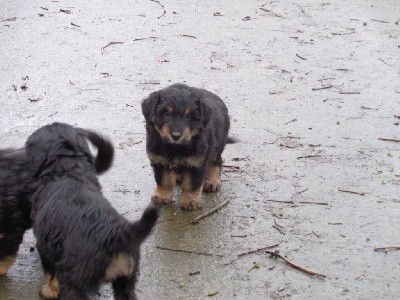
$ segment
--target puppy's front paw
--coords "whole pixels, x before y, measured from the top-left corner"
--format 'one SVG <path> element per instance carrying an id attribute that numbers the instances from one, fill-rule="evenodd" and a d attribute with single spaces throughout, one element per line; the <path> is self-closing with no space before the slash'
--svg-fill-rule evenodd
<path id="1" fill-rule="evenodd" d="M 205 180 L 203 190 L 205 192 L 215 192 L 219 191 L 222 185 L 222 184 L 221 180 L 217 179 L 213 179 L 215 180 Z"/>
<path id="2" fill-rule="evenodd" d="M 172 202 L 172 197 L 168 198 L 164 198 L 159 196 L 159 195 L 154 194 L 151 198 L 152 202 L 155 204 L 159 205 L 164 204 L 168 204 Z"/>
<path id="3" fill-rule="evenodd" d="M 201 190 L 199 194 L 199 192 L 190 192 L 182 191 L 182 195 L 181 199 L 180 204 L 181 209 L 186 210 L 193 210 L 201 208 L 200 201 L 201 203 Z"/>
<path id="4" fill-rule="evenodd" d="M 157 186 L 157 187 L 155 190 L 151 199 L 155 204 L 167 204 L 172 202 L 173 190 L 173 188 L 170 189 L 164 188 L 161 186 Z"/>

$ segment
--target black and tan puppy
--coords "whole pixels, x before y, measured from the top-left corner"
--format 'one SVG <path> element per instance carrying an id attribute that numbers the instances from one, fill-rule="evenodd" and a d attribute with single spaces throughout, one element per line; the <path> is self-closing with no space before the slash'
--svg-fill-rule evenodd
<path id="1" fill-rule="evenodd" d="M 156 207 L 148 207 L 139 221 L 130 223 L 116 211 L 102 194 L 100 185 L 97 178 L 95 163 L 85 138 L 81 131 L 67 124 L 56 123 L 40 128 L 29 137 L 26 144 L 26 155 L 30 174 L 33 178 L 32 210 L 33 230 L 37 240 L 37 246 L 45 273 L 45 281 L 40 294 L 45 298 L 52 299 L 57 298 L 74 300 L 87 299 L 97 291 L 102 282 L 112 282 L 115 299 L 135 299 L 135 285 L 139 261 L 140 245 L 149 234 L 156 222 L 158 215 Z"/>
<path id="2" fill-rule="evenodd" d="M 0 275 L 4 275 L 16 259 L 16 254 L 22 241 L 25 231 L 32 226 L 30 215 L 31 211 L 30 197 L 31 193 L 30 179 L 26 167 L 26 157 L 24 148 L 18 149 L 8 149 L 0 150 Z M 95 132 L 86 131 L 82 132 L 98 150 L 95 164 L 97 175 L 107 171 L 113 162 L 114 149 L 112 143 Z"/>
<path id="3" fill-rule="evenodd" d="M 153 202 L 160 204 L 171 203 L 174 189 L 177 180 L 182 182 L 182 191 L 180 205 L 181 209 L 190 210 L 199 208 L 201 199 L 202 191 L 209 192 L 214 192 L 219 190 L 221 186 L 221 176 L 222 160 L 221 155 L 227 142 L 235 142 L 228 135 L 230 124 L 227 108 L 222 100 L 216 95 L 203 89 L 194 88 L 183 84 L 176 84 L 150 94 L 142 103 L 142 111 L 146 121 L 147 141 L 147 153 L 154 171 L 155 179 L 157 186 L 152 197 Z"/>

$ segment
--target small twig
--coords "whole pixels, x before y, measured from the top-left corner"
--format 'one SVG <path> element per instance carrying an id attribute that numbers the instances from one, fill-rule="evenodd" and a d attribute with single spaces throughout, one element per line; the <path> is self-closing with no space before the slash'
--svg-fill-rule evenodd
<path id="1" fill-rule="evenodd" d="M 240 167 L 239 166 L 229 165 L 223 165 L 223 167 L 228 168 L 236 169 L 240 169 Z"/>
<path id="2" fill-rule="evenodd" d="M 322 157 L 319 155 L 305 155 L 307 156 L 302 156 L 296 158 L 298 159 L 309 158 L 313 158 Z"/>
<path id="3" fill-rule="evenodd" d="M 348 190 L 338 189 L 338 191 L 348 193 L 355 194 L 363 196 L 364 196 L 368 193 L 361 192 L 357 192 Z"/>
<path id="4" fill-rule="evenodd" d="M 278 244 L 280 243 L 276 243 L 276 244 L 260 248 L 253 250 L 249 250 L 251 251 L 244 252 L 238 255 L 238 258 L 251 254 L 255 253 L 268 249 L 274 248 L 280 245 Z"/>
<path id="5" fill-rule="evenodd" d="M 197 39 L 197 37 L 195 36 L 183 34 L 179 36 L 184 37 Z"/>
<path id="6" fill-rule="evenodd" d="M 301 59 L 303 60 L 307 60 L 307 59 L 303 57 L 296 53 L 296 56 Z"/>
<path id="7" fill-rule="evenodd" d="M 71 22 L 71 25 L 79 28 L 82 27 L 76 24 Z"/>
<path id="8" fill-rule="evenodd" d="M 389 24 L 391 22 L 374 19 L 371 19 L 371 21 L 373 21 L 383 23 Z"/>
<path id="9" fill-rule="evenodd" d="M 309 270 L 294 263 L 290 261 L 286 258 L 284 256 L 280 255 L 278 250 L 275 250 L 275 252 L 270 251 L 266 250 L 265 252 L 271 256 L 273 258 L 280 258 L 286 262 L 288 264 L 294 268 L 299 270 L 312 276 L 315 276 L 326 277 L 326 275 L 313 271 Z"/>
<path id="10" fill-rule="evenodd" d="M 163 12 L 160 16 L 156 17 L 159 19 L 163 17 L 166 13 L 166 11 L 164 5 L 159 2 L 160 1 L 154 0 L 149 0 L 151 1 L 159 4 L 163 10 Z"/>
<path id="11" fill-rule="evenodd" d="M 316 237 L 320 238 L 320 235 L 319 235 L 313 231 L 312 232 Z"/>
<path id="12" fill-rule="evenodd" d="M 136 38 L 131 41 L 135 41 L 133 42 L 137 41 L 140 41 L 149 39 L 154 41 L 158 39 L 158 37 L 152 36 L 144 38 Z"/>
<path id="13" fill-rule="evenodd" d="M 283 203 L 294 204 L 294 202 L 292 201 L 285 201 L 270 199 L 268 199 L 264 201 L 267 201 L 272 202 Z"/>
<path id="14" fill-rule="evenodd" d="M 292 120 L 285 123 L 284 125 L 286 125 L 290 123 L 298 121 L 298 119 L 296 118 L 294 119 L 292 119 Z"/>
<path id="15" fill-rule="evenodd" d="M 61 12 L 68 14 L 71 14 L 71 11 L 69 10 L 64 9 L 60 9 L 60 13 Z"/>
<path id="16" fill-rule="evenodd" d="M 400 139 L 388 138 L 378 138 L 379 140 L 386 141 L 395 142 L 399 143 L 400 141 Z"/>
<path id="17" fill-rule="evenodd" d="M 264 250 L 273 248 L 279 246 L 279 243 L 273 245 L 260 248 L 253 250 L 248 251 L 240 254 L 234 259 L 229 262 L 224 264 L 224 266 L 230 265 L 238 260 L 242 257 L 247 255 L 259 252 Z"/>
<path id="18" fill-rule="evenodd" d="M 329 205 L 329 203 L 324 202 L 320 202 L 304 201 L 299 201 L 298 203 L 304 204 L 308 204 L 325 205 Z M 282 201 L 278 200 L 268 199 L 269 200 L 265 200 L 265 201 L 281 203 L 296 204 L 294 201 Z"/>
<path id="19" fill-rule="evenodd" d="M 300 194 L 307 191 L 309 189 L 307 188 L 303 190 L 295 193 L 296 194 Z"/>
<path id="20" fill-rule="evenodd" d="M 361 92 L 355 91 L 339 91 L 339 94 L 361 94 Z"/>
<path id="21" fill-rule="evenodd" d="M 277 220 L 274 220 L 275 225 L 272 225 L 273 228 L 277 229 L 280 233 L 284 235 L 286 234 L 285 230 L 286 229 L 275 221 Z"/>
<path id="22" fill-rule="evenodd" d="M 374 251 L 383 251 L 396 250 L 400 250 L 400 246 L 389 246 L 385 247 L 376 247 L 375 246 Z"/>
<path id="23" fill-rule="evenodd" d="M 197 272 L 189 272 L 189 276 L 194 276 L 200 274 L 200 271 L 195 271 Z"/>
<path id="24" fill-rule="evenodd" d="M 268 9 L 267 9 L 260 7 L 259 9 L 272 14 L 273 15 L 277 17 L 284 18 L 285 18 L 285 17 L 274 12 Z"/>
<path id="25" fill-rule="evenodd" d="M 112 45 L 121 44 L 125 43 L 123 42 L 109 42 L 107 45 L 101 48 L 101 53 L 104 53 L 104 50 L 108 47 Z"/>
<path id="26" fill-rule="evenodd" d="M 193 251 L 182 249 L 176 249 L 160 246 L 156 245 L 156 248 L 163 250 L 166 250 L 175 252 L 179 252 L 195 254 L 203 255 L 208 256 L 214 256 L 223 257 L 223 255 L 210 253 L 205 252 Z"/>
<path id="27" fill-rule="evenodd" d="M 247 235 L 231 235 L 231 237 L 243 238 L 249 236 Z"/>
<path id="28" fill-rule="evenodd" d="M 320 202 L 304 201 L 300 201 L 301 204 L 308 204 L 323 205 L 329 205 L 329 203 L 324 202 Z"/>
<path id="29" fill-rule="evenodd" d="M 343 225 L 343 223 L 341 222 L 328 222 L 328 225 Z"/>
<path id="30" fill-rule="evenodd" d="M 231 199 L 232 198 L 228 198 L 220 204 L 213 208 L 198 216 L 191 221 L 190 224 L 196 224 L 202 219 L 212 214 L 217 211 L 223 207 L 228 204 Z"/>
<path id="31" fill-rule="evenodd" d="M 333 87 L 332 85 L 327 85 L 329 86 L 326 86 L 318 88 L 312 88 L 312 91 L 316 91 L 325 89 L 329 89 Z"/>
<path id="32" fill-rule="evenodd" d="M 331 34 L 336 36 L 341 35 L 347 35 L 355 33 L 355 31 L 353 28 L 351 31 L 347 32 L 332 32 Z"/>
<path id="33" fill-rule="evenodd" d="M 364 106 L 361 106 L 362 109 L 370 110 L 374 110 L 378 111 L 380 109 L 376 108 L 372 108 Z"/>
<path id="34" fill-rule="evenodd" d="M 296 147 L 283 144 L 279 144 L 280 148 L 281 147 L 292 149 L 296 148 Z"/>
<path id="35" fill-rule="evenodd" d="M 2 18 L 1 22 L 14 21 L 18 20 L 17 19 L 16 17 L 11 17 L 13 18 L 3 19 Z"/>

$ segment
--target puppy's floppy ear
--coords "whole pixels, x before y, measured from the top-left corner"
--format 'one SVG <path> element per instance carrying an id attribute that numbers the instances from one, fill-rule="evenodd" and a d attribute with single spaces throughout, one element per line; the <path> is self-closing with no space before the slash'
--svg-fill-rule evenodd
<path id="1" fill-rule="evenodd" d="M 160 101 L 160 94 L 157 90 L 157 92 L 154 92 L 142 101 L 142 112 L 145 118 L 146 122 L 151 122 L 154 115 L 155 110 Z"/>
<path id="2" fill-rule="evenodd" d="M 200 99 L 199 101 L 198 99 L 198 103 L 201 115 L 201 128 L 203 128 L 207 125 L 210 120 L 212 113 L 212 111 L 210 107 L 208 106 Z"/>
<path id="3" fill-rule="evenodd" d="M 35 134 L 33 134 L 27 141 L 25 145 L 26 153 L 26 166 L 27 170 L 34 176 L 37 176 L 41 171 L 42 167 L 46 161 L 48 155 L 47 154 L 46 150 L 42 148 L 39 144 L 40 140 L 37 140 Z"/>

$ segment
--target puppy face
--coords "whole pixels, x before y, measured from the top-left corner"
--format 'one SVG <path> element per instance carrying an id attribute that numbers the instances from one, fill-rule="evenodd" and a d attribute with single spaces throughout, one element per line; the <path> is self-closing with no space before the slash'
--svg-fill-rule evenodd
<path id="1" fill-rule="evenodd" d="M 199 134 L 201 127 L 201 113 L 200 108 L 197 102 L 181 103 L 177 103 L 166 98 L 157 108 L 153 117 L 153 123 L 156 130 L 162 139 L 171 144 L 180 144 L 182 145 L 189 144 L 193 137 Z"/>
<path id="2" fill-rule="evenodd" d="M 148 125 L 153 126 L 158 135 L 168 144 L 181 145 L 187 145 L 191 142 L 193 138 L 197 136 L 208 122 L 211 112 L 203 103 L 200 95 L 186 86 L 182 85 L 175 85 L 154 93 L 142 102 L 142 110 Z"/>

